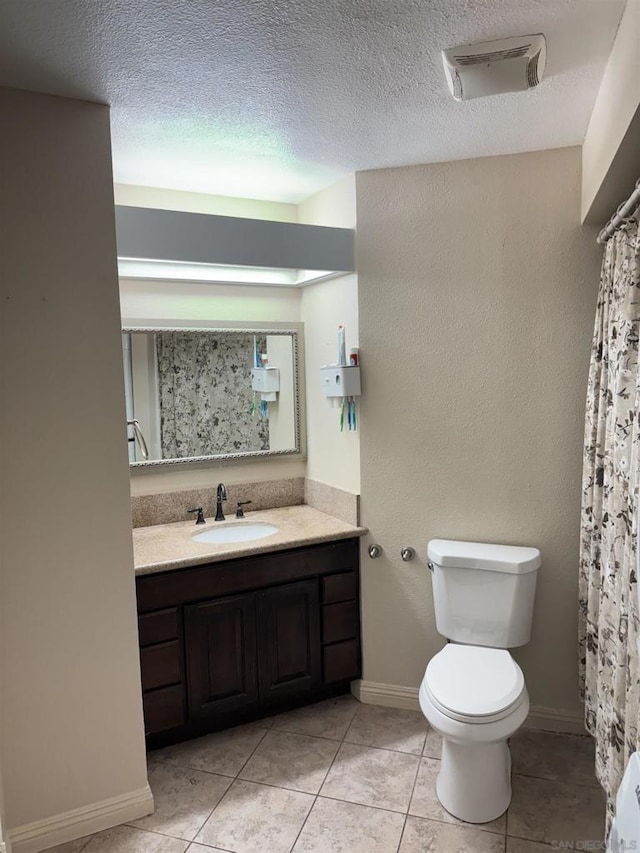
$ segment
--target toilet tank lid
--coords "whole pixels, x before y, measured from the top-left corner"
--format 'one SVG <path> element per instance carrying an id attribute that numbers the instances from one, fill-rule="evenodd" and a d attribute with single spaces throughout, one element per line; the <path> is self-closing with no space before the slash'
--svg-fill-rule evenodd
<path id="1" fill-rule="evenodd" d="M 451 567 L 492 570 L 498 572 L 517 574 L 524 574 L 537 570 L 541 564 L 541 555 L 538 548 L 438 539 L 429 541 L 428 548 L 428 559 L 441 567 Z"/>

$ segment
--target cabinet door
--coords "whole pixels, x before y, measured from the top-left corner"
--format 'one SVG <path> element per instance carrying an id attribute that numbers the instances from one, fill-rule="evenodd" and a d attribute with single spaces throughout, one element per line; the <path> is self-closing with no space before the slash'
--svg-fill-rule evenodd
<path id="1" fill-rule="evenodd" d="M 212 717 L 257 702 L 258 696 L 257 681 L 255 596 L 251 593 L 188 606 L 185 609 L 185 632 L 187 667 L 187 687 L 190 717 L 199 719 Z"/>
<path id="2" fill-rule="evenodd" d="M 321 681 L 321 661 L 319 588 L 317 579 L 280 586 L 258 593 L 258 664 L 260 696 L 262 702 L 300 694 L 310 690 Z"/>

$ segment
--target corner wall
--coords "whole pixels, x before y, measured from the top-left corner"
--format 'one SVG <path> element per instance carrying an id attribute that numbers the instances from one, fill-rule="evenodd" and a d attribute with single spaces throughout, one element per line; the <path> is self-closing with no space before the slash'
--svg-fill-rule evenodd
<path id="1" fill-rule="evenodd" d="M 531 644 L 514 653 L 522 666 L 533 704 L 575 721 L 582 717 L 577 684 L 577 578 L 584 404 L 601 253 L 595 243 L 596 229 L 580 227 L 580 148 L 567 149 L 359 173 L 357 178 L 360 333 L 368 386 L 362 401 L 362 522 L 371 532 L 363 542 L 362 565 L 364 680 L 417 688 L 429 659 L 445 642 L 436 632 L 426 546 L 432 537 L 538 546 L 543 554 Z M 384 546 L 384 557 L 371 562 L 365 548 L 373 540 Z M 402 563 L 399 550 L 406 545 L 416 548 L 415 562 Z"/>
<path id="2" fill-rule="evenodd" d="M 6 166 L 0 195 L 2 308 L 0 346 L 1 575 L 0 626 L 2 644 L 0 762 L 2 766 L 6 825 L 16 850 L 36 851 L 149 812 L 153 807 L 146 776 L 130 515 L 108 107 L 7 89 L 0 89 L 0 159 Z M 91 812 L 93 822 L 81 822 Z"/>
<path id="3" fill-rule="evenodd" d="M 630 194 L 640 176 L 640 50 L 640 1 L 628 0 L 612 47 L 586 133 L 582 149 L 582 220 L 590 224 L 604 225 L 617 208 Z"/>
<path id="4" fill-rule="evenodd" d="M 351 347 L 359 347 L 358 294 L 358 275 L 350 274 L 302 289 L 301 318 L 305 325 L 305 342 L 308 456 L 306 477 L 355 494 L 360 493 L 360 431 L 340 433 L 338 409 L 330 407 L 321 391 L 319 370 L 322 365 L 336 362 L 337 347 L 336 332 L 338 323 L 345 323 L 347 354 Z M 299 206 L 298 221 L 310 224 L 350 228 L 356 227 L 355 191 L 355 176 L 351 175 L 308 199 Z M 367 367 L 365 362 L 363 368 L 363 383 Z"/>

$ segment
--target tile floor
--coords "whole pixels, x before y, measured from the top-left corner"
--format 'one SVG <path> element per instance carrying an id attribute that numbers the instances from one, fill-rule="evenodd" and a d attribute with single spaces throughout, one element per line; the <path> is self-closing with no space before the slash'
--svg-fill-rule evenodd
<path id="1" fill-rule="evenodd" d="M 437 801 L 434 788 L 439 765 L 440 742 L 420 713 L 362 705 L 348 695 L 149 754 L 149 778 L 157 806 L 154 815 L 54 849 L 58 853 L 208 853 L 215 850 L 236 853 L 507 853 L 549 853 L 553 849 L 597 849 L 586 843 L 601 840 L 604 823 L 604 799 L 594 777 L 591 739 L 523 730 L 512 741 L 513 771 L 513 799 L 507 815 L 482 826 L 464 824 L 447 813 Z"/>

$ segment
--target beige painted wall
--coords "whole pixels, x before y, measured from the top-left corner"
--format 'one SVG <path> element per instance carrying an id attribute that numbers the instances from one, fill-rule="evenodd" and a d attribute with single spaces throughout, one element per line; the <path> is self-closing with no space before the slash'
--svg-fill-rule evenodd
<path id="1" fill-rule="evenodd" d="M 2 474 L 0 555 L 2 570 L 1 625 L 3 653 L 0 749 L 7 826 L 11 829 L 93 803 L 146 788 L 146 780 L 129 501 L 108 109 L 102 106 L 0 88 L 0 160 L 6 164 L 0 198 L 2 333 L 0 337 L 1 423 L 0 455 Z"/>
<path id="2" fill-rule="evenodd" d="M 372 562 L 363 550 L 364 679 L 371 681 L 418 687 L 428 660 L 445 642 L 436 632 L 426 550 L 427 540 L 437 537 L 539 546 L 543 555 L 531 645 L 515 653 L 523 667 L 533 704 L 580 714 L 576 671 L 577 571 L 583 413 L 600 259 L 593 228 L 580 227 L 580 148 L 567 149 L 361 173 L 357 177 L 360 332 L 366 380 L 361 416 L 362 520 L 371 531 L 362 548 L 377 540 L 385 550 L 384 557 Z M 404 544 L 416 547 L 417 560 L 403 564 L 398 553 Z"/>
<path id="3" fill-rule="evenodd" d="M 358 277 L 354 274 L 307 287 L 303 290 L 301 315 L 305 326 L 307 424 L 307 477 L 356 494 L 360 493 L 360 432 L 339 431 L 339 408 L 331 408 L 322 393 L 320 382 L 320 366 L 336 362 L 337 353 L 336 330 L 339 323 L 345 323 L 347 354 L 350 348 L 358 346 Z"/>
<path id="4" fill-rule="evenodd" d="M 298 205 L 297 219 L 298 223 L 347 228 L 356 228 L 356 174 L 350 174 L 334 184 L 318 192 Z"/>
<path id="5" fill-rule="evenodd" d="M 339 431 L 339 409 L 330 407 L 321 392 L 319 369 L 323 365 L 336 362 L 337 349 L 336 330 L 339 323 L 345 323 L 347 351 L 359 345 L 358 320 L 358 275 L 351 274 L 304 288 L 302 292 L 301 317 L 305 325 L 308 454 L 307 465 L 307 477 L 355 493 L 360 492 L 360 432 Z M 309 224 L 353 228 L 356 224 L 355 176 L 352 175 L 311 197 L 299 206 L 298 221 Z"/>
<path id="6" fill-rule="evenodd" d="M 126 320 L 154 320 L 240 322 L 300 322 L 301 291 L 294 288 L 205 284 L 174 281 L 150 281 L 122 278 L 120 284 L 121 316 Z"/>
<path id="7" fill-rule="evenodd" d="M 225 196 L 116 183 L 114 187 L 115 203 L 120 205 L 146 207 L 189 212 L 278 221 L 295 222 L 297 218 L 297 208 L 295 204 Z"/>
<path id="8" fill-rule="evenodd" d="M 628 0 L 609 58 L 590 120 L 582 149 L 582 219 L 592 223 L 602 225 L 631 192 L 636 181 L 640 176 L 640 50 L 640 0 Z"/>

